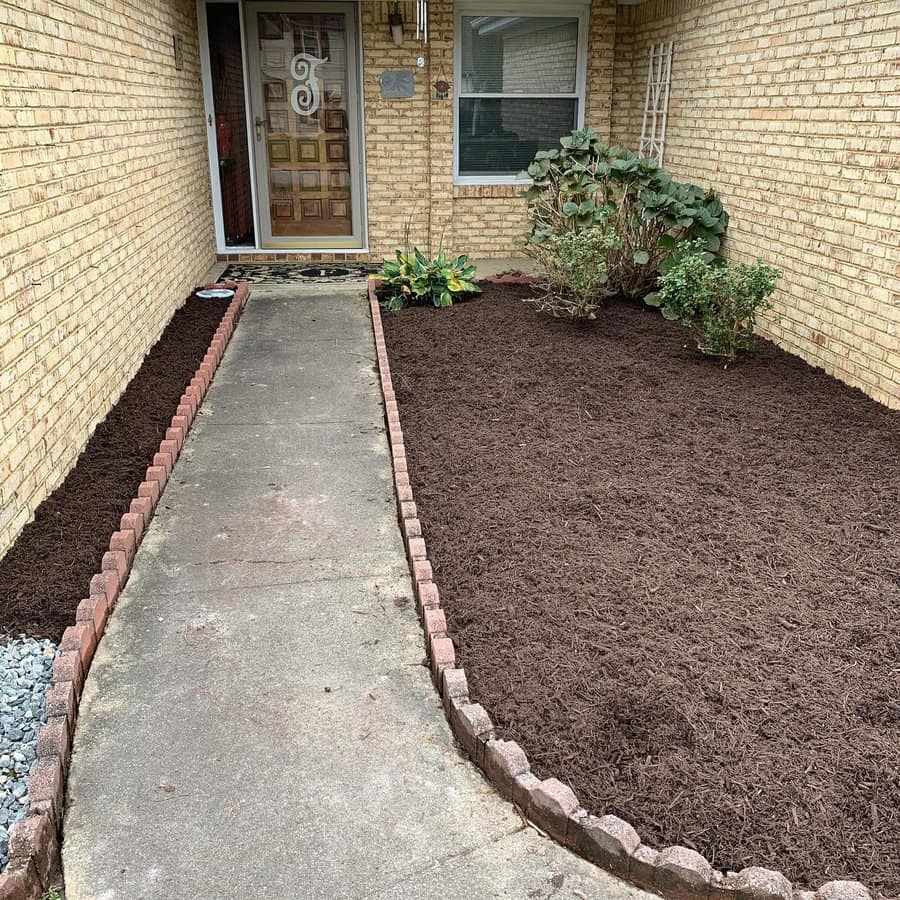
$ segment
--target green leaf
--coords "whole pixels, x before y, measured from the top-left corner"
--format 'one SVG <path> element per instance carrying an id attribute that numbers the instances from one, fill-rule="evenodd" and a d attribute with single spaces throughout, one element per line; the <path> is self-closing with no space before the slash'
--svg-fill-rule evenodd
<path id="1" fill-rule="evenodd" d="M 644 302 L 648 305 L 655 308 L 660 308 L 662 305 L 662 298 L 660 292 L 651 292 L 644 297 Z"/>
<path id="2" fill-rule="evenodd" d="M 637 168 L 635 159 L 625 158 L 623 159 L 613 159 L 610 164 L 613 169 L 619 172 L 626 173 L 632 172 Z"/>
<path id="3" fill-rule="evenodd" d="M 650 257 L 648 252 L 645 250 L 638 250 L 634 252 L 633 259 L 636 264 L 641 265 L 646 265 L 649 261 Z"/>
<path id="4" fill-rule="evenodd" d="M 669 251 L 675 249 L 677 242 L 671 235 L 663 234 L 659 241 L 659 247 L 663 250 Z"/>
<path id="5" fill-rule="evenodd" d="M 572 216 L 577 214 L 579 210 L 579 205 L 576 203 L 571 201 L 567 201 L 563 204 L 562 209 L 563 215 L 568 216 Z"/>
<path id="6" fill-rule="evenodd" d="M 676 264 L 675 258 L 670 257 L 666 257 L 660 261 L 659 270 L 661 274 L 665 274 L 672 270 Z"/>

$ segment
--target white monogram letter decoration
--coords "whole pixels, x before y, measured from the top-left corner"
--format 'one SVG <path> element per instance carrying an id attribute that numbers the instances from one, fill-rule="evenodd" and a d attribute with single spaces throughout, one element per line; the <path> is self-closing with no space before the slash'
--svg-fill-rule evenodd
<path id="1" fill-rule="evenodd" d="M 290 67 L 291 73 L 297 83 L 291 94 L 291 104 L 296 114 L 304 116 L 311 116 L 319 109 L 320 101 L 320 87 L 316 72 L 317 65 L 327 62 L 327 58 L 321 59 L 306 53 L 299 53 L 292 59 Z"/>

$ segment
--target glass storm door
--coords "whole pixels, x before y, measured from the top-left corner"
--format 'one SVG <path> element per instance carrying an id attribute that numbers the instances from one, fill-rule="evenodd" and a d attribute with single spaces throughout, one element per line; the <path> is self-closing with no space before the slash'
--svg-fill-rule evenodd
<path id="1" fill-rule="evenodd" d="M 354 248 L 363 246 L 359 96 L 356 5 L 348 3 L 246 3 L 250 79 L 262 248 Z"/>

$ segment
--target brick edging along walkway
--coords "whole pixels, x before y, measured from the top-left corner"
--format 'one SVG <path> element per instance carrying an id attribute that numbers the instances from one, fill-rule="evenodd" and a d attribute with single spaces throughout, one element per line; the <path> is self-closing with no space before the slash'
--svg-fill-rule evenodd
<path id="1" fill-rule="evenodd" d="M 38 900 L 52 882 L 60 867 L 59 833 L 63 817 L 65 784 L 78 705 L 84 680 L 107 621 L 126 582 L 140 541 L 148 526 L 191 425 L 231 337 L 249 295 L 248 283 L 205 284 L 203 288 L 230 288 L 236 293 L 222 318 L 205 355 L 188 386 L 130 507 L 122 516 L 119 529 L 110 538 L 109 549 L 102 558 L 101 571 L 91 578 L 88 597 L 78 603 L 74 623 L 64 631 L 59 647 L 60 654 L 53 664 L 51 685 L 45 703 L 47 721 L 38 734 L 37 759 L 28 779 L 29 808 L 26 817 L 16 822 L 10 833 L 9 864 L 0 877 L 0 900 Z"/>
<path id="2" fill-rule="evenodd" d="M 427 551 L 409 477 L 404 441 L 375 288 L 378 279 L 369 279 L 368 292 L 391 450 L 400 524 L 406 546 L 418 609 L 421 615 L 432 676 L 454 734 L 503 797 L 515 803 L 524 815 L 557 841 L 615 875 L 672 900 L 872 900 L 866 887 L 855 881 L 829 881 L 814 892 L 794 888 L 784 873 L 756 866 L 723 876 L 699 853 L 687 847 L 674 846 L 659 850 L 642 843 L 636 830 L 627 822 L 613 815 L 596 816 L 583 809 L 571 788 L 554 777 L 540 780 L 531 772 L 526 754 L 516 742 L 496 739 L 493 724 L 486 710 L 470 697 L 464 668 L 458 666 Z M 529 276 L 502 276 L 487 283 L 531 284 L 535 279 Z"/>

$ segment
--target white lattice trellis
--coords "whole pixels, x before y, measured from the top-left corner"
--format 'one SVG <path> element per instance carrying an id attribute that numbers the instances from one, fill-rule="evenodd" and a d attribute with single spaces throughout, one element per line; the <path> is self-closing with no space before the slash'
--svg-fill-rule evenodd
<path id="1" fill-rule="evenodd" d="M 648 71 L 642 129 L 639 152 L 643 158 L 652 158 L 662 165 L 664 152 L 673 50 L 673 42 L 669 41 L 651 45 L 649 49 Z"/>

